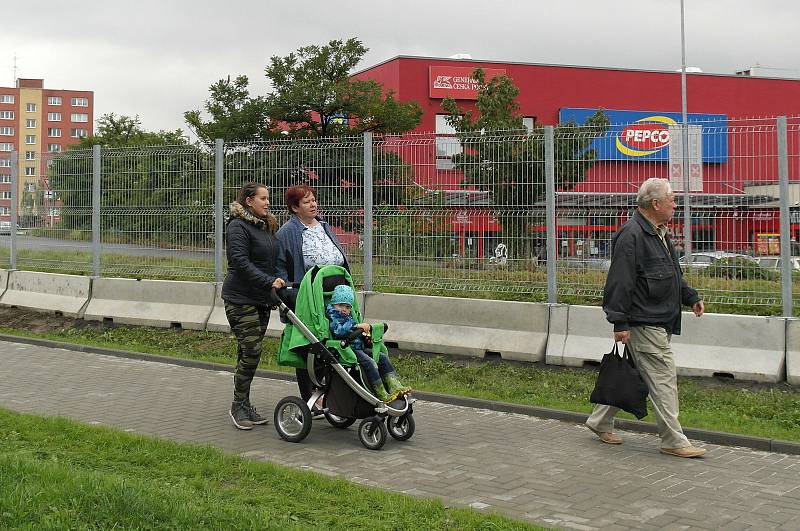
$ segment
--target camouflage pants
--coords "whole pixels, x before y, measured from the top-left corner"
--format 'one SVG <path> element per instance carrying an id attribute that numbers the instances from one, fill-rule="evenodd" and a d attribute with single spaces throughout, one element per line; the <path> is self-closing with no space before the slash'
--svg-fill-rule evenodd
<path id="1" fill-rule="evenodd" d="M 234 401 L 249 400 L 250 386 L 260 360 L 262 341 L 266 331 L 270 315 L 270 308 L 265 306 L 239 305 L 225 302 L 226 317 L 237 340 L 238 346 L 237 364 L 234 376 Z"/>

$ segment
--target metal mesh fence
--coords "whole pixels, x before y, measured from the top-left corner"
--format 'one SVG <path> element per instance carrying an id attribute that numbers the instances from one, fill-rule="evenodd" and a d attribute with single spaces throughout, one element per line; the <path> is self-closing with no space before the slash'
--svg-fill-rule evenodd
<path id="1" fill-rule="evenodd" d="M 543 128 L 518 131 L 347 137 L 224 145 L 219 175 L 215 152 L 192 146 L 108 148 L 20 156 L 15 174 L 9 153 L 0 153 L 0 259 L 11 266 L 10 236 L 16 237 L 16 266 L 21 269 L 143 278 L 168 278 L 211 281 L 225 271 L 224 259 L 215 261 L 215 205 L 220 199 L 225 216 L 240 186 L 250 180 L 270 186 L 272 209 L 282 224 L 289 216 L 282 197 L 289 186 L 305 182 L 316 188 L 321 212 L 343 243 L 357 283 L 376 290 L 541 301 L 548 300 L 548 285 L 555 282 L 557 302 L 599 304 L 610 260 L 612 235 L 636 209 L 636 189 L 649 176 L 671 179 L 678 206 L 669 229 L 680 254 L 689 246 L 692 253 L 681 258 L 688 282 L 699 289 L 714 310 L 767 314 L 781 313 L 782 287 L 790 285 L 796 301 L 800 272 L 800 118 L 788 118 L 784 134 L 775 118 L 737 119 L 691 123 L 685 134 L 677 124 L 656 121 L 588 126 L 555 125 L 551 144 Z M 784 280 L 781 268 L 781 205 L 789 212 L 785 228 L 792 240 L 785 253 L 794 271 Z M 19 231 L 10 230 L 10 190 L 17 184 Z M 372 189 L 372 222 L 366 226 L 364 189 L 369 175 Z M 547 218 L 547 175 L 553 178 L 553 218 Z M 782 192 L 779 184 L 780 171 L 786 172 L 790 185 Z M 215 178 L 222 178 L 222 198 L 216 197 Z M 685 229 L 687 184 L 690 230 Z M 548 256 L 548 236 L 555 252 Z M 364 256 L 365 242 L 373 253 Z"/>

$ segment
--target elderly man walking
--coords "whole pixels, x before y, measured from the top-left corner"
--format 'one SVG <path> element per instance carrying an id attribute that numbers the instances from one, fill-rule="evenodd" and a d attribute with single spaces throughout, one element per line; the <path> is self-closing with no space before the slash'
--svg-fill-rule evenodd
<path id="1" fill-rule="evenodd" d="M 684 434 L 678 419 L 679 412 L 676 367 L 670 345 L 671 335 L 681 333 L 681 304 L 692 307 L 694 314 L 699 317 L 704 314 L 704 304 L 696 291 L 688 286 L 682 275 L 675 250 L 668 235 L 666 225 L 672 217 L 676 206 L 670 183 L 667 179 L 650 178 L 641 185 L 637 195 L 637 212 L 618 231 L 612 239 L 612 261 L 604 289 L 603 306 L 608 321 L 614 325 L 614 340 L 630 345 L 633 358 L 648 388 L 661 440 L 661 453 L 687 458 L 703 456 L 705 449 L 693 447 Z M 606 444 L 621 444 L 623 439 L 613 433 L 614 417 L 619 408 L 597 404 L 585 425 Z"/>

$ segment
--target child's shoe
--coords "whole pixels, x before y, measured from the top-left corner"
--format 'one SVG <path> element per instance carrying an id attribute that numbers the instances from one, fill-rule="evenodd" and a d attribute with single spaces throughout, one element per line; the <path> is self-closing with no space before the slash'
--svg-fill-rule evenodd
<path id="1" fill-rule="evenodd" d="M 385 403 L 391 401 L 390 397 L 386 390 L 382 381 L 372 382 L 371 387 L 372 387 L 374 396 L 380 400 Z"/>
<path id="2" fill-rule="evenodd" d="M 402 384 L 394 371 L 383 376 L 383 381 L 385 384 L 389 397 L 388 402 L 392 401 L 403 395 L 410 393 L 412 389 L 409 387 Z"/>

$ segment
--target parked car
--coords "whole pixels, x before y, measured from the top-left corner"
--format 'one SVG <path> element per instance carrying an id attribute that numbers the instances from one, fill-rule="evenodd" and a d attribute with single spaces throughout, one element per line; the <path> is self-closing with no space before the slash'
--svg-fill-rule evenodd
<path id="1" fill-rule="evenodd" d="M 9 221 L 0 221 L 0 235 L 10 235 L 11 233 L 11 222 Z M 16 230 L 19 231 L 19 226 L 17 223 L 16 228 Z"/>
<path id="2" fill-rule="evenodd" d="M 744 259 L 753 262 L 754 266 L 759 263 L 752 257 L 747 255 L 736 253 L 732 253 L 724 251 L 710 251 L 708 252 L 698 252 L 691 255 L 691 262 L 688 261 L 686 256 L 682 256 L 679 260 L 680 265 L 685 270 L 701 270 L 708 267 L 721 260 L 726 259 Z"/>
<path id="3" fill-rule="evenodd" d="M 763 257 L 755 257 L 756 260 L 761 267 L 770 270 L 780 270 L 781 266 L 779 256 L 767 256 Z M 792 256 L 794 257 L 790 257 L 790 263 L 793 270 L 800 270 L 800 257 Z"/>

